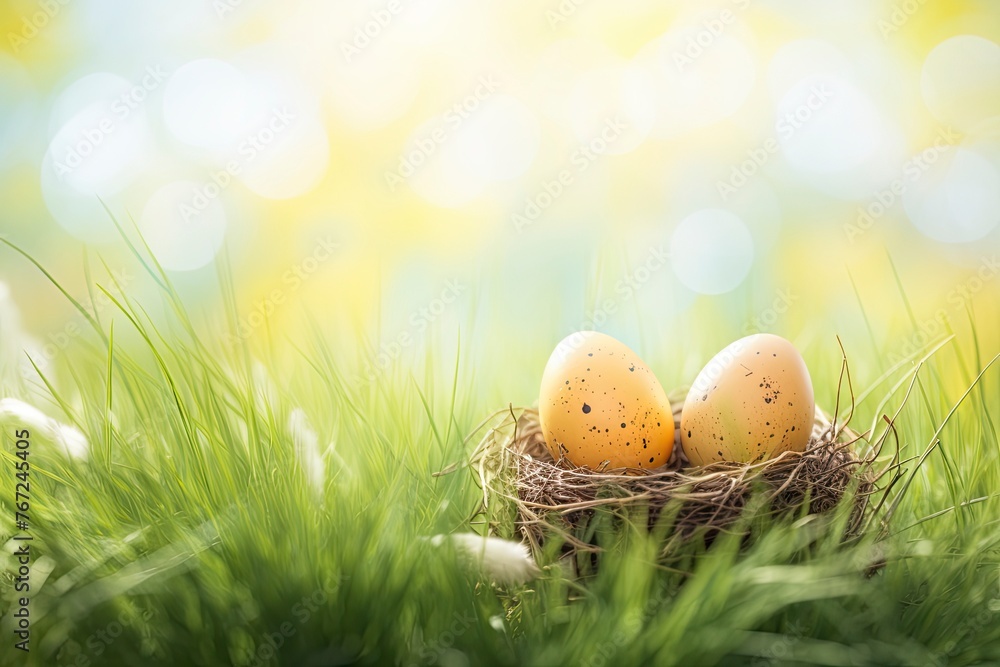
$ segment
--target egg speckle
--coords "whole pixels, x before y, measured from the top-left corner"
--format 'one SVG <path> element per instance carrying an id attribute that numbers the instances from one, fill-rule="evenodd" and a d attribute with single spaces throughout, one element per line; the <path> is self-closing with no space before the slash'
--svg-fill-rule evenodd
<path id="1" fill-rule="evenodd" d="M 800 354 L 789 341 L 771 334 L 755 334 L 736 341 L 717 354 L 699 374 L 686 399 L 681 416 L 681 445 L 692 465 L 706 465 L 715 461 L 754 462 L 765 460 L 786 451 L 803 451 L 808 444 L 815 412 L 814 395 L 808 370 Z"/>
<path id="2" fill-rule="evenodd" d="M 539 421 L 547 445 L 554 458 L 564 457 L 573 464 L 597 469 L 605 464 L 610 469 L 627 467 L 649 469 L 664 465 L 669 459 L 674 443 L 674 424 L 669 401 L 657 378 L 633 351 L 612 337 L 596 332 L 579 332 L 563 339 L 550 357 L 543 374 L 539 398 Z M 590 382 L 585 382 L 584 374 L 589 374 Z"/>

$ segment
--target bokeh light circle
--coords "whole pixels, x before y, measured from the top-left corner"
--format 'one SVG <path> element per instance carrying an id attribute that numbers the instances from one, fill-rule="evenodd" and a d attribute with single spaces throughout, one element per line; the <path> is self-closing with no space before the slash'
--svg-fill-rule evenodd
<path id="1" fill-rule="evenodd" d="M 984 238 L 1000 225 L 1000 168 L 977 152 L 964 148 L 951 148 L 949 153 L 944 153 L 922 173 L 903 195 L 903 204 L 907 215 L 915 227 L 927 237 L 943 243 L 968 243 Z"/>
<path id="2" fill-rule="evenodd" d="M 393 162 L 391 171 L 387 171 L 386 182 L 391 192 L 395 192 L 404 184 L 408 185 L 418 196 L 435 205 L 448 208 L 459 207 L 471 201 L 481 193 L 486 184 L 480 173 L 463 167 L 460 153 L 446 139 L 443 144 L 435 141 L 434 137 L 447 136 L 441 134 L 447 125 L 443 116 L 437 116 L 418 126 L 411 135 L 404 148 Z"/>
<path id="3" fill-rule="evenodd" d="M 504 93 L 495 93 L 474 102 L 471 95 L 459 110 L 453 109 L 443 116 L 436 116 L 417 128 L 394 163 L 394 173 L 401 178 L 390 185 L 393 191 L 398 183 L 407 182 L 420 197 L 439 206 L 454 207 L 464 205 L 480 194 L 486 186 L 496 182 L 510 180 L 522 175 L 534 161 L 540 147 L 540 129 L 534 114 L 518 99 Z"/>
<path id="4" fill-rule="evenodd" d="M 252 122 L 257 105 L 256 92 L 249 77 L 233 65 L 217 59 L 200 59 L 185 64 L 172 74 L 164 93 L 163 107 L 165 123 L 172 134 L 180 141 L 193 146 L 212 149 L 225 149 L 245 135 L 248 124 Z"/>
<path id="5" fill-rule="evenodd" d="M 536 157 L 540 143 L 540 128 L 532 111 L 524 104 L 513 96 L 502 93 L 496 93 L 482 102 L 482 108 L 447 117 L 455 129 L 453 138 L 449 140 L 456 159 L 462 167 L 470 169 L 486 182 L 514 179 L 524 173 Z"/>
<path id="6" fill-rule="evenodd" d="M 330 63 L 330 74 L 328 97 L 331 105 L 345 124 L 359 130 L 371 130 L 382 127 L 404 115 L 411 108 L 420 88 L 422 76 L 418 61 L 390 41 L 381 41 L 348 60 L 342 53 L 338 52 Z"/>
<path id="7" fill-rule="evenodd" d="M 557 41 L 547 46 L 533 61 L 534 72 L 529 82 L 534 107 L 538 109 L 547 117 L 557 123 L 564 123 L 572 111 L 570 107 L 570 98 L 579 80 L 580 72 L 595 70 L 618 58 L 601 41 L 580 37 L 574 37 Z"/>
<path id="8" fill-rule="evenodd" d="M 150 79 L 147 86 L 135 84 L 124 78 L 110 73 L 100 72 L 81 77 L 66 88 L 54 104 L 51 122 L 53 134 L 47 152 L 59 183 L 81 194 L 106 196 L 116 193 L 135 180 L 139 171 L 136 167 L 152 154 L 153 138 L 148 120 L 145 98 L 156 86 L 155 79 Z"/>
<path id="9" fill-rule="evenodd" d="M 582 144 L 587 144 L 600 138 L 606 142 L 606 154 L 624 154 L 636 148 L 646 139 L 655 121 L 656 113 L 654 100 L 649 91 L 654 84 L 650 74 L 641 67 L 622 62 L 588 71 L 578 78 L 567 99 L 569 120 L 577 140 Z"/>
<path id="10" fill-rule="evenodd" d="M 100 194 L 106 196 L 117 192 L 136 179 L 138 166 L 152 151 L 153 139 L 145 118 L 138 113 L 124 118 L 108 111 L 105 105 L 97 102 L 82 110 L 62 127 L 55 135 L 49 145 L 48 152 L 52 159 L 51 164 L 58 181 L 80 194 L 89 195 Z"/>
<path id="11" fill-rule="evenodd" d="M 960 35 L 941 42 L 929 53 L 922 67 L 920 85 L 925 104 L 935 118 L 963 130 L 968 130 L 983 120 L 1000 114 L 1000 45 L 985 38 L 971 35 Z"/>
<path id="12" fill-rule="evenodd" d="M 156 76 L 150 76 L 137 83 L 107 72 L 97 72 L 79 78 L 65 88 L 53 104 L 50 122 L 52 136 L 41 165 L 40 184 L 46 207 L 58 223 L 72 235 L 89 242 L 102 242 L 114 239 L 117 233 L 99 198 L 111 205 L 113 198 L 138 180 L 143 172 L 142 167 L 154 153 L 155 140 L 148 119 L 148 99 L 159 82 Z"/>
<path id="13" fill-rule="evenodd" d="M 269 199 L 286 199 L 303 195 L 317 186 L 326 173 L 329 163 L 329 142 L 325 127 L 313 117 L 299 117 L 292 112 L 288 112 L 290 118 L 277 114 L 259 130 L 252 135 L 252 142 L 244 143 L 241 154 L 239 177 L 245 186 L 256 194 Z"/>
<path id="14" fill-rule="evenodd" d="M 212 180 L 204 182 L 178 181 L 166 185 L 155 191 L 144 206 L 139 222 L 139 227 L 145 240 L 160 263 L 167 269 L 175 271 L 191 271 L 205 266 L 213 261 L 224 240 L 227 223 L 225 211 L 220 199 L 220 186 Z"/>
<path id="15" fill-rule="evenodd" d="M 112 220 L 101 204 L 102 198 L 110 207 L 113 203 L 113 198 L 106 193 L 96 192 L 85 194 L 68 185 L 58 174 L 53 156 L 50 151 L 43 159 L 40 174 L 40 189 L 46 208 L 58 224 L 71 235 L 80 240 L 91 243 L 105 243 L 118 237 Z"/>
<path id="16" fill-rule="evenodd" d="M 851 83 L 837 76 L 828 75 L 807 77 L 801 80 L 784 95 L 776 107 L 776 129 L 785 157 L 794 168 L 820 173 L 843 172 L 859 166 L 881 148 L 884 124 L 875 104 Z"/>
<path id="17" fill-rule="evenodd" d="M 823 75 L 832 75 L 848 81 L 854 77 L 855 71 L 851 61 L 843 51 L 830 42 L 818 39 L 798 39 L 785 44 L 777 50 L 767 67 L 767 78 L 768 88 L 772 98 L 777 102 L 805 78 Z"/>
<path id="18" fill-rule="evenodd" d="M 738 216 L 724 209 L 703 209 L 688 216 L 681 221 L 672 234 L 670 245 L 670 253 L 673 270 L 683 285 L 700 294 L 712 295 L 726 293 L 738 287 L 748 275 L 754 259 L 754 243 L 748 228 Z"/>
<path id="19" fill-rule="evenodd" d="M 658 136 L 669 137 L 681 135 L 695 129 L 712 125 L 736 113 L 746 102 L 756 82 L 757 68 L 755 54 L 737 34 L 737 26 L 731 25 L 714 34 L 706 26 L 718 18 L 710 13 L 688 18 L 682 27 L 675 28 L 643 47 L 635 59 L 635 66 L 645 68 L 653 84 L 649 93 L 657 108 L 658 121 L 655 132 Z"/>

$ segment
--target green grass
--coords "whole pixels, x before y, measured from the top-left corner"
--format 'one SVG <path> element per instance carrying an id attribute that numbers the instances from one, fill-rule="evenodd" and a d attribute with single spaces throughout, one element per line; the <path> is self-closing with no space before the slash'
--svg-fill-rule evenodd
<path id="1" fill-rule="evenodd" d="M 162 303 L 135 303 L 112 283 L 106 289 L 116 302 L 70 350 L 44 410 L 80 427 L 91 443 L 89 461 L 70 461 L 37 435 L 32 442 L 32 513 L 35 557 L 31 654 L 14 651 L 9 614 L 5 613 L 0 665 L 304 665 L 373 664 L 432 665 L 709 665 L 713 664 L 936 665 L 1000 664 L 1000 444 L 997 430 L 1000 366 L 975 379 L 991 360 L 984 342 L 960 335 L 929 354 L 895 422 L 907 474 L 889 497 L 897 504 L 885 538 L 841 545 L 842 517 L 767 519 L 748 511 L 752 543 L 722 537 L 707 550 L 693 543 L 663 568 L 656 565 L 657 540 L 629 524 L 601 516 L 596 535 L 606 548 L 596 575 L 581 583 L 549 560 L 539 580 L 503 591 L 421 537 L 466 529 L 479 492 L 467 470 L 435 478 L 432 473 L 466 457 L 473 446 L 462 441 L 497 405 L 485 385 L 515 362 L 497 359 L 492 366 L 428 355 L 425 369 L 410 372 L 400 363 L 371 383 L 357 381 L 358 350 L 332 346 L 319 327 L 306 327 L 296 339 L 231 345 L 192 322 L 164 273 L 147 261 L 148 270 L 163 286 Z M 852 423 L 864 429 L 900 408 L 915 365 L 904 362 L 861 400 Z M 320 494 L 306 481 L 287 424 L 295 408 L 305 410 L 325 448 L 326 480 Z M 5 424 L 0 533 L 13 531 L 13 424 Z M 820 405 L 833 406 L 838 363 L 815 363 L 808 355 Z M 888 369 L 877 346 L 870 353 L 852 352 L 852 364 L 875 375 Z M 2 593 L 9 611 L 16 565 L 7 548 Z M 232 286 L 222 279 L 226 321 L 236 322 Z M 866 347 L 869 334 L 859 325 L 856 348 Z M 548 339 L 525 358 L 546 356 Z M 870 565 L 883 561 L 885 567 L 866 577 Z M 859 396 L 869 383 L 856 381 Z"/>

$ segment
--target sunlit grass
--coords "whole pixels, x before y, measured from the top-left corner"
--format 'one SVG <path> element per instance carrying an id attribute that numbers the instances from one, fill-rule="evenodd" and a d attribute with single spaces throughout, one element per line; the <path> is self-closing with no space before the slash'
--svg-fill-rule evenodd
<path id="1" fill-rule="evenodd" d="M 233 344 L 192 320 L 169 280 L 140 245 L 134 251 L 163 290 L 161 303 L 137 303 L 120 286 L 98 280 L 115 305 L 99 319 L 85 314 L 93 330 L 69 350 L 60 382 L 46 376 L 51 400 L 44 408 L 87 434 L 91 450 L 86 462 L 71 460 L 37 436 L 32 443 L 32 512 L 36 576 L 51 567 L 47 580 L 34 582 L 31 655 L 13 651 L 9 624 L 0 647 L 1 664 L 74 665 L 583 664 L 780 664 L 786 661 L 828 664 L 974 664 L 1000 660 L 1000 452 L 996 408 L 1000 403 L 1000 368 L 977 378 L 993 357 L 974 333 L 931 343 L 893 370 L 877 340 L 870 351 L 860 315 L 856 345 L 848 345 L 852 366 L 870 371 L 858 385 L 854 427 L 881 432 L 892 415 L 906 474 L 889 499 L 896 507 L 884 539 L 842 545 L 843 517 L 768 519 L 748 514 L 753 541 L 722 537 L 708 550 L 693 543 L 664 569 L 656 564 L 657 539 L 604 515 L 595 522 L 596 536 L 608 550 L 587 582 L 573 581 L 552 557 L 529 586 L 501 590 L 465 567 L 455 553 L 419 538 L 466 529 L 479 492 L 466 470 L 435 477 L 433 473 L 469 455 L 465 437 L 498 405 L 486 403 L 484 385 L 520 361 L 496 358 L 491 366 L 437 356 L 432 348 L 412 370 L 399 363 L 370 383 L 359 379 L 357 351 L 331 347 L 319 323 L 306 324 L 297 337 L 262 344 L 263 336 Z M 324 467 L 319 494 L 307 459 L 297 456 L 290 417 L 300 409 L 315 432 Z M 838 384 L 838 363 L 810 363 L 819 403 L 832 411 Z M 222 270 L 223 318 L 233 327 L 237 308 Z M 3 492 L 2 532 L 13 533 L 13 507 Z M 13 597 L 12 576 L 4 577 L 4 601 Z M 13 462 L 12 447 L 4 447 L 5 468 Z"/>

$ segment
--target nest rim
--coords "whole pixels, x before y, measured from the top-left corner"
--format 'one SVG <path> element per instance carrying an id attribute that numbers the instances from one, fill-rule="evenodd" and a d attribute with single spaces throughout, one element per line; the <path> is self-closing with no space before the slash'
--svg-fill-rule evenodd
<path id="1" fill-rule="evenodd" d="M 680 445 L 679 423 L 683 400 L 670 396 L 675 423 L 675 444 L 669 463 L 654 469 L 624 468 L 593 470 L 585 466 L 575 466 L 564 458 L 554 460 L 541 433 L 536 406 L 516 409 L 508 405 L 502 425 L 491 429 L 472 457 L 482 494 L 481 514 L 487 516 L 490 503 L 512 503 L 514 527 L 537 556 L 553 531 L 563 539 L 563 554 L 602 549 L 578 537 L 577 530 L 602 506 L 647 506 L 653 510 L 649 523 L 668 503 L 677 502 L 680 509 L 674 520 L 673 532 L 683 540 L 705 528 L 710 536 L 728 530 L 743 513 L 748 499 L 762 481 L 769 488 L 767 503 L 778 512 L 800 509 L 807 503 L 807 514 L 823 514 L 836 507 L 849 492 L 854 502 L 844 540 L 864 534 L 873 513 L 870 497 L 880 491 L 875 463 L 880 449 L 817 407 L 810 441 L 803 452 L 787 451 L 767 460 L 751 463 L 721 461 L 702 466 L 690 466 Z M 498 428 L 514 426 L 509 435 L 497 437 Z M 491 533 L 501 532 L 487 519 Z"/>

